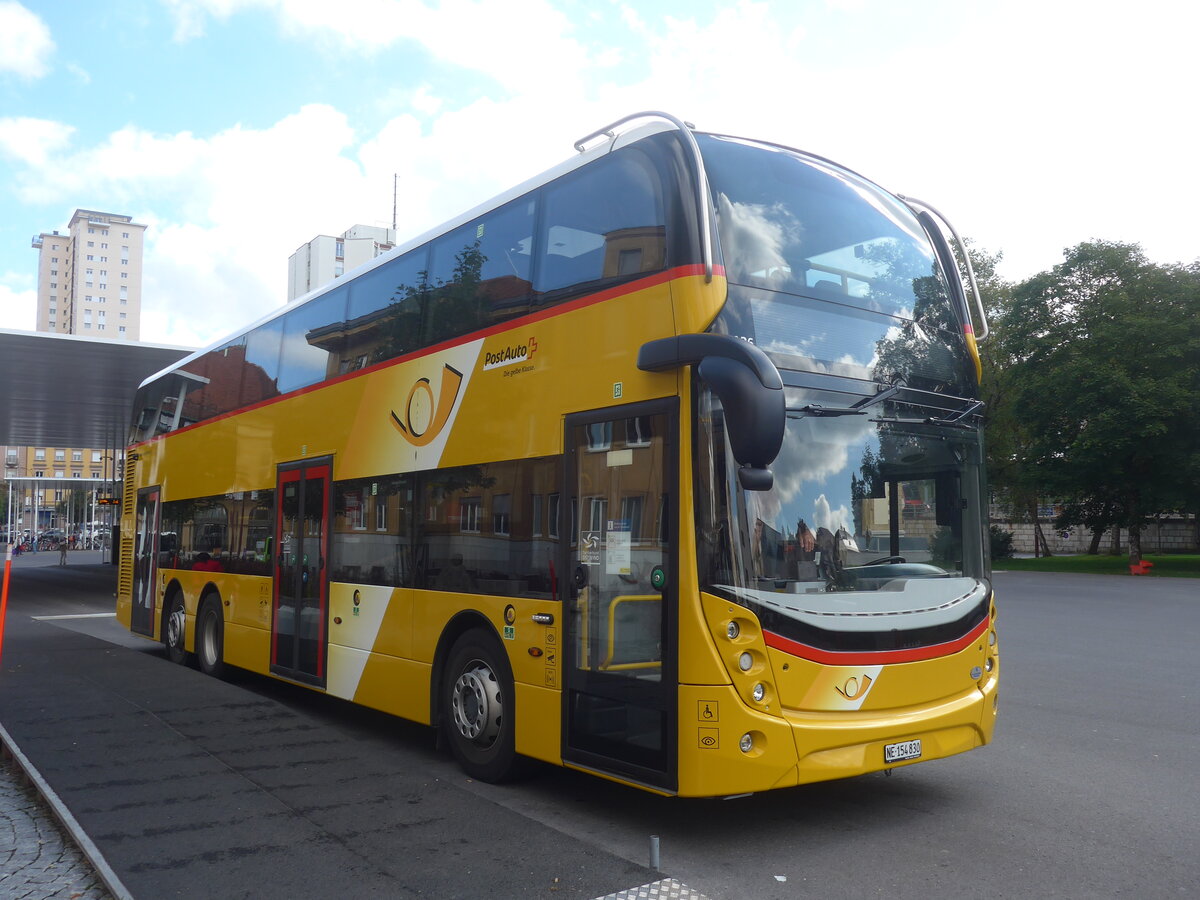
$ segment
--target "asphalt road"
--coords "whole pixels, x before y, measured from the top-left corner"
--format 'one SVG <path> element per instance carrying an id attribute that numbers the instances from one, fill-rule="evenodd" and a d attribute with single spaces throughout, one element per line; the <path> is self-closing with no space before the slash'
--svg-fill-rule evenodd
<path id="1" fill-rule="evenodd" d="M 338 796 L 359 798 L 357 805 L 312 820 L 393 868 L 450 866 L 468 872 L 476 893 L 455 880 L 454 896 L 517 897 L 513 867 L 532 873 L 520 896 L 578 896 L 545 876 L 560 853 L 565 875 L 586 860 L 628 887 L 640 883 L 651 834 L 660 836 L 662 871 L 715 900 L 746 898 L 1200 897 L 1200 782 L 1193 770 L 1200 747 L 1200 675 L 1193 660 L 1200 641 L 1200 581 L 1177 579 L 997 573 L 1001 654 L 1001 714 L 994 744 L 975 753 L 899 770 L 893 777 L 875 775 L 727 801 L 664 799 L 552 767 L 515 786 L 492 786 L 464 779 L 448 757 L 434 751 L 429 731 L 266 679 L 246 675 L 221 688 L 222 705 L 300 725 L 321 751 L 306 758 L 304 780 L 338 785 Z M 10 610 L 9 641 L 35 640 L 38 628 L 68 628 L 109 642 L 109 654 L 135 654 L 166 684 L 200 690 L 200 675 L 160 660 L 154 646 L 125 634 L 109 619 L 64 619 L 13 628 L 32 614 L 104 612 L 112 598 L 84 586 L 35 603 L 19 599 Z M 402 802 L 436 810 L 416 835 L 411 827 L 368 830 L 364 823 L 379 814 L 372 794 L 383 773 L 404 773 Z M 170 720 L 188 741 L 205 744 L 203 719 L 181 723 Z M 290 778 L 258 778 L 266 790 L 284 798 Z M 255 896 L 249 885 L 229 883 L 223 896 Z M 180 790 L 180 801 L 203 807 L 206 798 Z M 226 870 L 231 881 L 246 861 L 234 859 Z M 197 716 L 221 714 L 196 703 Z"/>

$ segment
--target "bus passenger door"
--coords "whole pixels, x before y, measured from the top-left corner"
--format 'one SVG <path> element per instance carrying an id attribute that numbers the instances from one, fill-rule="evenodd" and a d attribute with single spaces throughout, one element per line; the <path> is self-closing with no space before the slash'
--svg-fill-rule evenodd
<path id="1" fill-rule="evenodd" d="M 667 791 L 677 787 L 675 592 L 674 514 L 678 472 L 675 402 L 643 403 L 617 410 L 568 417 L 566 434 L 567 464 L 564 557 L 564 619 L 563 759 L 572 763 Z"/>
<path id="2" fill-rule="evenodd" d="M 136 633 L 153 636 L 154 632 L 157 570 L 161 508 L 159 487 L 142 489 L 137 495 L 133 592 L 130 617 L 130 630 Z"/>
<path id="3" fill-rule="evenodd" d="M 272 626 L 271 671 L 287 678 L 323 687 L 326 680 L 326 652 L 328 632 L 328 555 L 329 543 L 331 459 L 325 458 L 279 466 L 276 496 L 276 532 L 273 558 L 274 590 Z"/>

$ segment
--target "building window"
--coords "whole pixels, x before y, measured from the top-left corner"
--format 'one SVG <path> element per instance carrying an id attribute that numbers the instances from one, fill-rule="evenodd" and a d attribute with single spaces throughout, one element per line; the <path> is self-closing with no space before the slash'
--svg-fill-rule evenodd
<path id="1" fill-rule="evenodd" d="M 592 497 L 587 499 L 588 508 L 588 525 L 587 530 L 598 532 L 604 532 L 607 518 L 608 501 L 606 497 Z"/>
<path id="2" fill-rule="evenodd" d="M 377 531 L 387 531 L 387 505 L 385 497 L 375 497 L 375 526 Z"/>
<path id="3" fill-rule="evenodd" d="M 468 533 L 480 533 L 481 498 L 463 498 L 460 502 L 460 531 Z"/>
<path id="4" fill-rule="evenodd" d="M 548 507 L 547 530 L 548 536 L 556 540 L 559 535 L 560 494 L 556 493 L 551 493 L 548 497 Z"/>
<path id="5" fill-rule="evenodd" d="M 589 451 L 595 452 L 600 451 L 606 451 L 611 448 L 612 432 L 612 422 L 607 422 L 590 424 L 585 427 Z"/>
<path id="6" fill-rule="evenodd" d="M 493 495 L 492 502 L 492 532 L 497 535 L 506 535 L 510 534 L 511 514 L 511 494 Z"/>
<path id="7" fill-rule="evenodd" d="M 626 447 L 647 447 L 651 445 L 652 433 L 649 417 L 636 417 L 625 420 L 626 430 Z"/>
<path id="8" fill-rule="evenodd" d="M 72 450 L 72 462 L 82 462 L 82 450 Z"/>

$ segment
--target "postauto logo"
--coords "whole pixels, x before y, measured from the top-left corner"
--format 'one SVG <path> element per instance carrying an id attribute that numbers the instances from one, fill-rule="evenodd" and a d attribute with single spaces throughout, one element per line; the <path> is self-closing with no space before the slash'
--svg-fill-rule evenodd
<path id="1" fill-rule="evenodd" d="M 483 369 L 485 371 L 525 362 L 532 358 L 537 350 L 537 343 L 536 338 L 530 337 L 525 343 L 517 345 L 507 346 L 497 351 L 485 353 Z"/>

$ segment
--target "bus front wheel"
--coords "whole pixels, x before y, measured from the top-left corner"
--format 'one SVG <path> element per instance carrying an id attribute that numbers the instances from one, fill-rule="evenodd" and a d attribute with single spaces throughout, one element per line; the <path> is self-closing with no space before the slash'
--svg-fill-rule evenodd
<path id="1" fill-rule="evenodd" d="M 197 618 L 196 643 L 196 653 L 201 671 L 215 677 L 223 677 L 225 666 L 223 659 L 223 623 L 219 595 L 209 595 L 202 602 L 200 611 Z"/>
<path id="2" fill-rule="evenodd" d="M 482 781 L 493 783 L 504 781 L 517 774 L 517 755 L 515 751 L 513 679 L 507 658 L 487 633 L 477 629 L 464 633 L 454 644 L 448 656 L 442 685 L 441 728 L 459 764 L 468 775 Z"/>
<path id="3" fill-rule="evenodd" d="M 164 642 L 166 646 L 168 658 L 173 662 L 180 664 L 185 664 L 189 662 L 191 655 L 186 649 L 186 619 L 183 594 L 177 590 L 172 593 L 167 604 L 168 611 L 164 625 Z"/>

